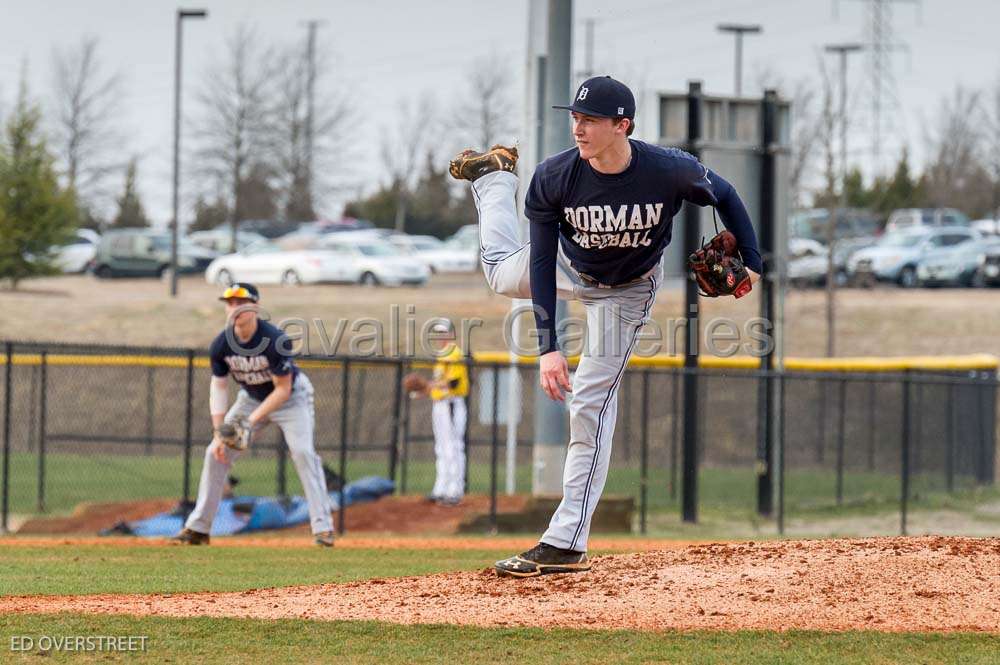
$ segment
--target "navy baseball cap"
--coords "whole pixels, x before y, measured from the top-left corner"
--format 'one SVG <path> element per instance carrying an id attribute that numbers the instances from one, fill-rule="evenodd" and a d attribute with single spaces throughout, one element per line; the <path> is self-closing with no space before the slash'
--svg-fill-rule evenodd
<path id="1" fill-rule="evenodd" d="M 600 76 L 588 79 L 581 84 L 578 89 L 572 105 L 557 105 L 552 108 L 568 110 L 591 116 L 611 118 L 620 117 L 634 119 L 636 107 L 634 95 L 625 84 L 608 76 Z"/>
<path id="2" fill-rule="evenodd" d="M 256 286 L 252 284 L 244 282 L 236 282 L 226 288 L 219 300 L 228 300 L 232 298 L 247 299 L 254 303 L 259 302 L 259 292 Z"/>

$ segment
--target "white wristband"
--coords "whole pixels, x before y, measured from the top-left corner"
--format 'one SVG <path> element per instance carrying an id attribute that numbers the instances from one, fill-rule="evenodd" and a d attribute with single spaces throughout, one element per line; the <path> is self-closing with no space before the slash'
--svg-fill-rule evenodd
<path id="1" fill-rule="evenodd" d="M 212 416 L 225 415 L 228 409 L 228 390 L 226 384 L 221 382 L 217 382 L 214 376 L 211 381 L 209 396 L 209 401 L 210 413 Z"/>

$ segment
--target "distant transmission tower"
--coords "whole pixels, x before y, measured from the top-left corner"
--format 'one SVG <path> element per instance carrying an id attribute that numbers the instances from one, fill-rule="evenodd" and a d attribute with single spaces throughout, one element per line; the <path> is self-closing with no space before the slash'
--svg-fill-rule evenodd
<path id="1" fill-rule="evenodd" d="M 882 171 L 882 157 L 884 116 L 887 111 L 898 109 L 898 100 L 895 87 L 895 78 L 892 71 L 891 52 L 898 50 L 909 50 L 908 45 L 896 42 L 894 38 L 893 19 L 892 15 L 893 3 L 903 2 L 920 6 L 921 0 L 859 0 L 866 4 L 865 43 L 868 52 L 869 70 L 868 76 L 872 115 L 872 145 L 873 173 L 878 176 Z M 834 9 L 836 14 L 838 1 L 835 0 Z"/>

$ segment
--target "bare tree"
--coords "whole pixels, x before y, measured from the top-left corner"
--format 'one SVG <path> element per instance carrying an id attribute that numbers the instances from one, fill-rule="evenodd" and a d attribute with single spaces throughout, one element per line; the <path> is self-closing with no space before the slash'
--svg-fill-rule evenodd
<path id="1" fill-rule="evenodd" d="M 818 55 L 818 64 L 821 86 L 820 104 L 817 119 L 815 140 L 821 149 L 822 169 L 825 188 L 823 197 L 829 207 L 826 232 L 826 248 L 828 253 L 825 291 L 826 295 L 826 355 L 832 357 L 835 353 L 835 284 L 834 257 L 836 241 L 837 200 L 836 137 L 842 119 L 837 102 L 836 88 L 833 77 L 823 56 Z"/>
<path id="2" fill-rule="evenodd" d="M 480 149 L 486 149 L 498 141 L 506 140 L 507 135 L 512 131 L 512 114 L 514 110 L 512 102 L 512 72 L 503 59 L 496 55 L 480 57 L 474 61 L 468 71 L 464 92 L 456 116 L 456 126 L 468 143 Z"/>
<path id="3" fill-rule="evenodd" d="M 253 29 L 241 24 L 227 41 L 225 59 L 211 67 L 196 97 L 198 114 L 193 133 L 200 175 L 213 177 L 230 200 L 231 246 L 235 252 L 238 223 L 244 219 L 243 190 L 242 184 L 257 163 L 266 164 L 272 159 L 268 138 L 269 120 L 268 99 L 274 71 L 272 50 L 258 46 L 260 41 Z"/>
<path id="4" fill-rule="evenodd" d="M 79 199 L 90 205 L 96 205 L 96 199 L 106 195 L 105 184 L 109 175 L 124 168 L 125 164 L 113 156 L 122 153 L 119 149 L 122 140 L 116 128 L 116 111 L 121 101 L 121 76 L 117 73 L 106 73 L 98 56 L 99 39 L 88 35 L 75 45 L 63 49 L 55 48 L 52 54 L 52 86 L 55 132 L 55 148 L 60 158 L 68 186 L 76 192 Z"/>
<path id="5" fill-rule="evenodd" d="M 982 182 L 985 170 L 981 152 L 983 138 L 983 128 L 981 124 L 981 93 L 958 86 L 952 95 L 941 100 L 936 119 L 931 127 L 925 128 L 925 139 L 927 146 L 928 163 L 925 171 L 928 200 L 932 206 L 955 206 L 960 201 L 964 203 L 967 211 L 988 207 L 989 187 L 983 192 Z"/>
<path id="6" fill-rule="evenodd" d="M 985 138 L 984 147 L 986 153 L 985 160 L 991 180 L 991 203 L 990 217 L 994 219 L 1000 218 L 1000 76 L 998 76 L 983 105 L 983 125 Z"/>
<path id="7" fill-rule="evenodd" d="M 271 117 L 271 141 L 275 158 L 275 168 L 283 195 L 282 209 L 285 220 L 302 221 L 315 218 L 317 205 L 324 194 L 339 191 L 348 161 L 344 157 L 349 148 L 347 126 L 351 119 L 346 96 L 324 91 L 324 84 L 331 74 L 331 58 L 321 50 L 310 64 L 308 51 L 297 44 L 284 49 L 277 59 L 277 89 Z M 310 106 L 310 94 L 315 95 Z"/>
<path id="8" fill-rule="evenodd" d="M 435 140 L 439 134 L 439 128 L 435 121 L 436 106 L 430 94 L 425 94 L 415 103 L 408 100 L 399 101 L 397 114 L 398 124 L 393 128 L 386 127 L 383 131 L 382 161 L 390 180 L 390 188 L 394 190 L 397 196 L 395 227 L 397 231 L 405 230 L 406 213 L 413 186 L 419 178 L 420 160 L 434 154 Z"/>

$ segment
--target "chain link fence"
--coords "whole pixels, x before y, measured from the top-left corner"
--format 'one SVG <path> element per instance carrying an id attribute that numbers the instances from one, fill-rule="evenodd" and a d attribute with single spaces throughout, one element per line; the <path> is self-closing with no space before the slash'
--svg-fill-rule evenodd
<path id="1" fill-rule="evenodd" d="M 629 369 L 619 387 L 619 413 L 605 494 L 635 498 L 635 531 L 647 534 L 676 519 L 684 491 L 694 491 L 700 517 L 749 523 L 775 519 L 780 532 L 788 519 L 808 520 L 872 509 L 899 511 L 902 532 L 911 504 L 993 485 L 996 476 L 997 378 L 995 370 L 883 373 L 790 371 L 767 373 L 757 370 L 639 366 Z M 51 345 L 3 342 L 1 528 L 8 529 L 11 516 L 63 515 L 82 503 L 173 498 L 192 501 L 212 428 L 207 410 L 210 371 L 206 354 L 185 349 Z M 298 358 L 316 389 L 316 448 L 325 463 L 346 481 L 373 474 L 394 479 L 399 494 L 428 494 L 434 484 L 435 462 L 430 400 L 408 398 L 401 381 L 408 371 L 430 368 L 431 359 Z M 498 493 L 532 491 L 532 442 L 537 374 L 534 364 L 483 363 L 469 359 L 470 385 L 466 439 L 468 493 L 490 496 L 494 512 Z M 302 491 L 277 428 L 268 427 L 235 467 L 242 495 L 295 495 Z M 687 371 L 698 376 L 698 431 L 695 486 L 683 484 L 683 378 Z M 761 459 L 758 443 L 763 421 L 757 392 L 765 379 L 775 380 L 780 394 L 773 460 Z M 768 467 L 775 474 L 773 515 L 759 515 L 759 476 Z"/>

